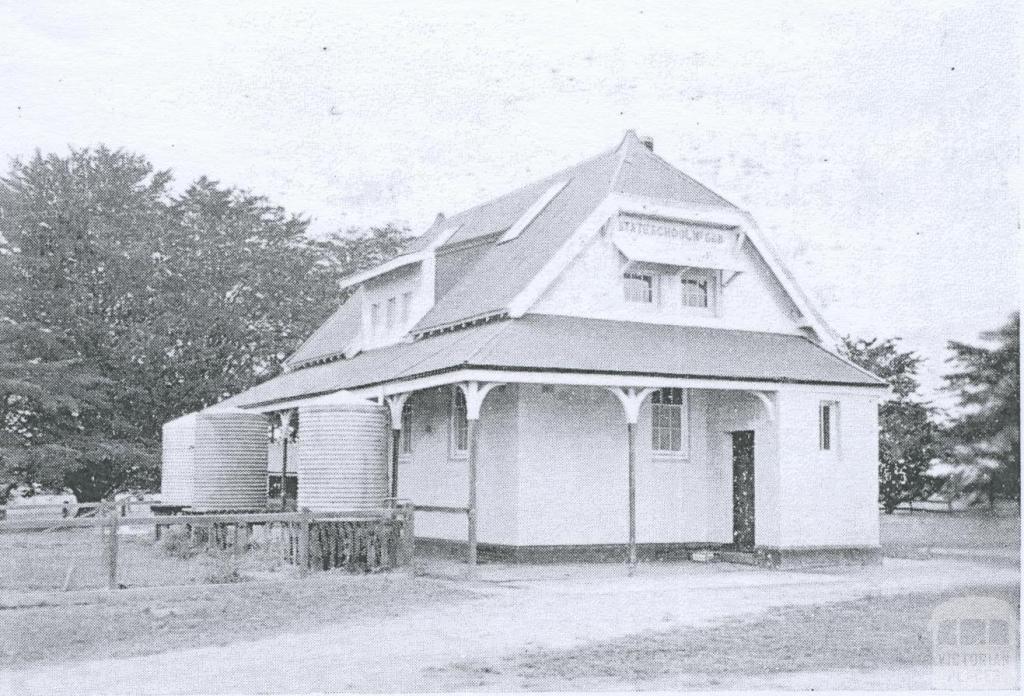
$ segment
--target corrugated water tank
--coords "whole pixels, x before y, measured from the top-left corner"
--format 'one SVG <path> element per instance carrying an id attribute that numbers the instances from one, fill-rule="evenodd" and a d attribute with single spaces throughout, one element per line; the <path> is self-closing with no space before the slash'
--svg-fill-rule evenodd
<path id="1" fill-rule="evenodd" d="M 197 414 L 191 413 L 165 423 L 162 428 L 161 491 L 161 503 L 169 505 L 191 506 L 193 489 L 195 429 Z"/>
<path id="2" fill-rule="evenodd" d="M 298 469 L 298 507 L 318 511 L 358 511 L 379 508 L 388 496 L 387 449 L 388 431 L 387 412 L 384 406 L 341 392 L 299 407 L 299 418 L 303 450 Z"/>
<path id="3" fill-rule="evenodd" d="M 264 415 L 239 409 L 215 407 L 197 414 L 195 428 L 194 473 L 192 507 L 202 510 L 264 509 L 267 501 L 268 419 Z"/>

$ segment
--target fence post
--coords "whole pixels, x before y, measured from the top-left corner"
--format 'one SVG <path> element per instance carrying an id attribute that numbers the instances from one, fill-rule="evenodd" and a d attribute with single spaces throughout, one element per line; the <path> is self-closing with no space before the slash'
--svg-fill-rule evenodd
<path id="1" fill-rule="evenodd" d="M 301 511 L 302 518 L 299 527 L 299 532 L 297 553 L 297 557 L 296 561 L 299 567 L 299 573 L 300 577 L 304 577 L 308 574 L 309 566 L 310 533 L 311 529 L 311 515 L 309 509 L 305 507 Z"/>
<path id="2" fill-rule="evenodd" d="M 107 550 L 108 574 L 108 590 L 118 590 L 117 575 L 118 545 L 118 535 L 119 517 L 117 508 L 112 502 L 108 509 L 109 515 L 109 528 Z"/>
<path id="3" fill-rule="evenodd" d="M 406 503 L 401 506 L 402 514 L 402 528 L 401 532 L 402 550 L 400 564 L 412 566 L 414 562 L 415 550 L 414 507 L 412 503 Z"/>

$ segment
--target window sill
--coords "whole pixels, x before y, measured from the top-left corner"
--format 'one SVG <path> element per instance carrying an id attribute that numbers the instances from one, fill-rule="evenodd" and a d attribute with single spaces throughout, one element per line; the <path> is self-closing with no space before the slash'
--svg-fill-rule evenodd
<path id="1" fill-rule="evenodd" d="M 652 450 L 652 459 L 658 461 L 671 461 L 676 462 L 689 460 L 689 455 L 682 451 Z"/>
<path id="2" fill-rule="evenodd" d="M 455 461 L 463 461 L 468 459 L 469 455 L 468 451 L 456 451 L 449 453 L 449 459 Z"/>

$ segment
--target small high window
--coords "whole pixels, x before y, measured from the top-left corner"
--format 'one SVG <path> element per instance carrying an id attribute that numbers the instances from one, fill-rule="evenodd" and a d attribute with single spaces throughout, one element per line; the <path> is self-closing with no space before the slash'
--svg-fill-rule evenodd
<path id="1" fill-rule="evenodd" d="M 668 452 L 682 452 L 684 444 L 684 418 L 685 394 L 683 390 L 678 388 L 663 388 L 652 393 L 652 447 L 655 451 Z"/>
<path id="2" fill-rule="evenodd" d="M 651 275 L 631 273 L 627 273 L 623 275 L 624 287 L 624 293 L 626 302 L 645 303 L 653 303 L 653 279 Z"/>
<path id="3" fill-rule="evenodd" d="M 412 399 L 408 398 L 402 407 L 401 419 L 400 454 L 412 454 L 413 427 L 413 410 Z"/>
<path id="4" fill-rule="evenodd" d="M 371 332 L 375 334 L 379 332 L 381 327 L 380 324 L 381 317 L 380 316 L 380 307 L 379 303 L 373 303 L 371 306 L 370 318 Z"/>
<path id="5" fill-rule="evenodd" d="M 410 311 L 412 300 L 412 292 L 406 292 L 402 294 L 401 317 L 401 324 L 404 329 L 408 327 L 410 316 Z"/>
<path id="6" fill-rule="evenodd" d="M 451 422 L 450 426 L 451 442 L 451 449 L 453 454 L 462 454 L 468 452 L 469 446 L 469 440 L 468 411 L 464 393 L 459 387 L 453 386 L 451 390 Z"/>
<path id="7" fill-rule="evenodd" d="M 831 451 L 837 448 L 839 404 L 834 401 L 822 401 L 819 406 L 819 449 L 823 451 Z"/>
<path id="8" fill-rule="evenodd" d="M 707 278 L 700 279 L 687 277 L 683 277 L 681 282 L 682 286 L 682 304 L 684 307 L 701 308 L 705 308 L 709 307 L 709 282 Z"/>
<path id="9" fill-rule="evenodd" d="M 386 315 L 386 327 L 389 332 L 395 327 L 396 309 L 396 305 L 397 301 L 395 297 L 390 297 L 387 302 Z"/>

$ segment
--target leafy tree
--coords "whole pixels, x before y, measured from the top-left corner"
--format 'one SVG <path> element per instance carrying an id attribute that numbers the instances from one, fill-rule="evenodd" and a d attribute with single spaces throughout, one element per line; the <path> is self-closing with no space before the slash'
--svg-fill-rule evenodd
<path id="1" fill-rule="evenodd" d="M 99 448 L 107 441 L 120 443 L 120 450 L 137 455 L 132 467 L 152 469 L 156 460 L 149 454 L 155 446 L 111 411 L 114 382 L 108 369 L 120 338 L 140 308 L 136 281 L 141 267 L 136 250 L 159 225 L 169 174 L 155 171 L 143 158 L 103 148 L 73 150 L 65 157 L 37 153 L 29 161 L 14 160 L 9 175 L 0 181 L 0 392 L 3 431 L 0 435 L 0 492 L 4 497 L 13 485 L 24 481 L 58 489 L 100 455 Z M 75 490 L 89 499 L 90 492 Z"/>
<path id="2" fill-rule="evenodd" d="M 372 226 L 366 229 L 351 227 L 343 231 L 337 231 L 314 244 L 323 257 L 339 274 L 343 276 L 374 267 L 398 255 L 405 247 L 409 240 L 409 229 L 390 223 L 383 226 Z"/>
<path id="3" fill-rule="evenodd" d="M 929 482 L 925 474 L 935 451 L 935 427 L 930 406 L 918 400 L 919 383 L 917 377 L 921 358 L 912 351 L 900 351 L 897 345 L 898 339 L 852 339 L 848 337 L 844 339 L 844 352 L 851 361 L 887 381 L 894 397 L 881 402 L 879 406 L 879 498 L 884 511 L 889 514 L 901 503 L 923 497 Z"/>
<path id="4" fill-rule="evenodd" d="M 1004 325 L 995 330 L 982 333 L 980 337 L 987 345 L 979 346 L 953 341 L 946 344 L 953 355 L 948 361 L 955 366 L 955 371 L 945 377 L 947 389 L 957 395 L 962 411 L 952 422 L 946 432 L 945 460 L 967 466 L 975 471 L 964 486 L 969 490 L 985 490 L 992 504 L 997 497 L 1019 500 L 1020 490 L 1020 316 L 1015 312 Z"/>
<path id="5" fill-rule="evenodd" d="M 0 191 L 0 496 L 16 484 L 28 482 L 52 488 L 69 487 L 84 501 L 129 488 L 151 487 L 156 479 L 161 423 L 211 404 L 277 374 L 280 362 L 337 307 L 339 277 L 394 256 L 405 242 L 405 231 L 393 226 L 338 233 L 322 241 L 307 237 L 308 221 L 243 190 L 201 177 L 177 196 L 170 190 L 171 173 L 157 170 L 142 156 L 101 146 L 13 161 Z"/>

